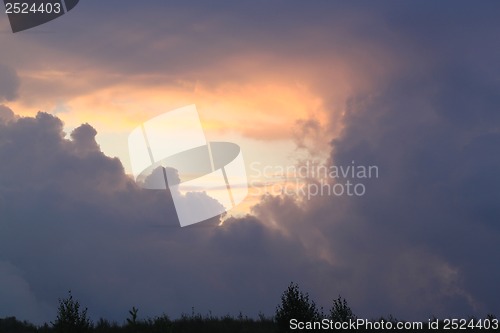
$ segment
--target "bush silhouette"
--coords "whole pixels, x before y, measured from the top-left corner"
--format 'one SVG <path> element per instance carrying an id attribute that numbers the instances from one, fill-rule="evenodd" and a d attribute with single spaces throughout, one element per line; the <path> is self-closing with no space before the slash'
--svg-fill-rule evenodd
<path id="1" fill-rule="evenodd" d="M 191 315 L 183 314 L 180 318 L 171 319 L 165 314 L 158 317 L 141 319 L 138 318 L 138 309 L 134 307 L 129 312 L 129 317 L 120 324 L 101 318 L 93 325 L 87 314 L 87 309 L 81 309 L 80 303 L 74 299 L 70 291 L 67 298 L 59 299 L 59 303 L 57 319 L 50 326 L 46 323 L 41 326 L 36 326 L 25 321 L 20 321 L 14 317 L 0 318 L 0 333 L 78 333 L 82 332 L 109 333 L 210 333 L 261 333 L 290 332 L 295 331 L 290 328 L 290 320 L 295 319 L 299 322 L 320 322 L 324 318 L 323 314 L 309 298 L 308 294 L 301 291 L 298 286 L 292 282 L 281 296 L 281 303 L 277 306 L 274 318 L 266 317 L 263 313 L 259 313 L 257 320 L 240 313 L 237 317 L 229 315 L 220 317 L 209 312 L 206 316 L 192 310 Z M 346 300 L 339 296 L 333 303 L 325 322 L 330 323 L 330 320 L 336 323 L 357 319 L 348 305 Z M 469 317 L 469 322 L 479 325 L 483 328 L 467 329 L 468 332 L 483 332 L 498 331 L 498 322 L 494 314 L 489 314 L 481 319 L 474 317 Z M 394 332 L 403 331 L 395 329 L 398 322 L 405 322 L 397 320 L 393 315 L 370 320 L 371 323 L 391 322 L 393 329 L 387 331 Z M 426 319 L 421 332 L 440 332 L 443 328 L 444 322 L 442 318 L 437 322 L 440 326 L 436 329 L 427 327 Z M 435 322 L 437 317 L 431 317 L 430 321 Z M 376 330 L 382 332 L 388 330 Z M 306 329 L 301 330 L 310 331 Z"/>
<path id="2" fill-rule="evenodd" d="M 277 324 L 279 332 L 291 332 L 290 325 L 290 320 L 295 319 L 302 322 L 318 321 L 321 320 L 321 316 L 314 302 L 309 300 L 309 295 L 300 291 L 298 285 L 292 282 L 283 294 L 281 298 L 281 303 L 276 310 L 275 320 Z"/>
<path id="3" fill-rule="evenodd" d="M 138 313 L 139 310 L 134 306 L 129 312 L 130 317 L 126 319 L 128 327 L 129 326 L 135 326 L 137 325 L 137 321 Z"/>
<path id="4" fill-rule="evenodd" d="M 53 327 L 55 332 L 66 333 L 83 333 L 88 332 L 92 329 L 92 324 L 87 314 L 87 308 L 81 310 L 79 302 L 74 300 L 70 290 L 68 298 L 63 299 L 59 299 L 58 315 L 54 324 L 53 322 Z"/>
<path id="5" fill-rule="evenodd" d="M 335 322 L 348 322 L 351 320 L 356 320 L 356 316 L 352 313 L 352 311 L 348 305 L 346 300 L 341 298 L 339 294 L 338 299 L 334 299 L 332 307 L 330 311 L 330 319 L 334 321 Z"/>
<path id="6" fill-rule="evenodd" d="M 25 321 L 21 322 L 15 317 L 6 317 L 8 318 L 0 319 L 0 332 L 7 332 L 11 333 L 20 332 L 26 333 L 24 332 L 33 332 L 37 329 L 36 328 L 35 326 Z"/>

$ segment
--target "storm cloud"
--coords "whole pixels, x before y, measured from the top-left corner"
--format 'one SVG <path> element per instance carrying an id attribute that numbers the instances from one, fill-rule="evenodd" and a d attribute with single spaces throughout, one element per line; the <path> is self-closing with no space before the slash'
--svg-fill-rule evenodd
<path id="1" fill-rule="evenodd" d="M 377 84 L 351 95 L 342 107 L 343 113 L 341 134 L 331 141 L 331 153 L 328 165 L 347 166 L 353 164 L 378 167 L 381 177 L 374 179 L 350 179 L 366 185 L 366 194 L 361 197 L 318 196 L 305 203 L 282 197 L 268 198 L 254 208 L 254 214 L 264 221 L 272 221 L 286 232 L 299 238 L 320 256 L 327 256 L 334 267 L 332 279 L 341 292 L 354 302 L 354 307 L 363 313 L 375 316 L 374 308 L 381 314 L 396 313 L 405 318 L 426 318 L 434 314 L 438 316 L 498 313 L 500 306 L 497 297 L 499 290 L 495 281 L 500 278 L 500 270 L 493 264 L 500 260 L 498 240 L 500 236 L 499 216 L 500 159 L 497 152 L 499 145 L 500 65 L 495 59 L 499 57 L 498 24 L 487 10 L 476 8 L 470 13 L 460 9 L 445 12 L 439 5 L 430 12 L 422 9 L 409 13 L 405 6 L 384 11 L 384 16 L 393 29 L 390 40 L 385 29 L 375 29 L 366 33 L 399 64 L 398 69 L 377 77 L 371 77 Z M 339 108 L 333 97 L 327 105 L 332 109 Z M 495 57 L 483 51 L 489 44 Z M 419 25 L 424 16 L 429 24 Z M 465 26 L 469 31 L 466 35 L 460 33 Z M 311 126 L 305 123 L 304 132 Z"/>
<path id="2" fill-rule="evenodd" d="M 119 160 L 104 156 L 94 140 L 95 130 L 87 124 L 72 131 L 71 139 L 66 139 L 59 118 L 40 112 L 35 118 L 21 118 L 0 125 L 0 172 L 3 176 L 0 189 L 0 246 L 3 288 L 16 299 L 15 303 L 4 304 L 1 315 L 12 315 L 33 320 L 50 320 L 55 314 L 58 299 L 71 289 L 93 315 L 121 320 L 131 306 L 138 306 L 144 314 L 152 315 L 164 312 L 174 315 L 190 312 L 193 305 L 202 312 L 233 313 L 240 311 L 255 315 L 260 311 L 271 312 L 291 276 L 296 276 L 307 266 L 311 276 L 320 264 L 306 254 L 297 242 L 267 228 L 254 217 L 226 221 L 224 228 L 205 222 L 202 226 L 180 229 L 171 199 L 165 191 L 141 190 L 125 172 Z"/>

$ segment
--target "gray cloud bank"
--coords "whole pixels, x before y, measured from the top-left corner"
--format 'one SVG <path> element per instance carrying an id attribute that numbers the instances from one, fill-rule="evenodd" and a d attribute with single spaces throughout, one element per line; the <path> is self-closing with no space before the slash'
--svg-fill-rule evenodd
<path id="1" fill-rule="evenodd" d="M 293 276 L 311 277 L 323 264 L 303 252 L 299 244 L 265 228 L 261 222 L 250 216 L 219 229 L 209 222 L 199 227 L 179 229 L 174 207 L 165 192 L 142 190 L 125 174 L 119 160 L 106 157 L 99 149 L 93 138 L 97 132 L 87 124 L 73 130 L 70 140 L 65 138 L 60 120 L 45 113 L 40 113 L 34 118 L 24 118 L 0 123 L 0 216 L 0 276 L 2 292 L 6 295 L 0 303 L 0 316 L 12 315 L 37 321 L 54 319 L 58 297 L 64 296 L 69 288 L 88 307 L 93 315 L 122 320 L 132 305 L 139 307 L 144 315 L 189 313 L 193 305 L 202 312 L 212 311 L 221 314 L 242 311 L 255 316 L 259 311 L 272 312 L 282 290 Z"/>
<path id="2" fill-rule="evenodd" d="M 393 313 L 408 318 L 425 318 L 432 315 L 466 317 L 470 314 L 498 313 L 500 309 L 498 281 L 500 270 L 496 264 L 500 260 L 499 187 L 500 158 L 497 152 L 500 141 L 499 112 L 500 92 L 499 40 L 500 25 L 486 8 L 474 7 L 467 11 L 460 6 L 449 11 L 439 6 L 431 7 L 426 3 L 420 8 L 397 6 L 381 10 L 388 25 L 393 28 L 391 34 L 381 28 L 364 31 L 364 37 L 371 40 L 399 63 L 396 71 L 374 78 L 376 83 L 366 92 L 354 93 L 344 106 L 343 133 L 331 143 L 332 152 L 330 162 L 336 165 L 377 165 L 380 171 L 380 179 L 365 180 L 367 194 L 360 198 L 339 197 L 318 197 L 303 205 L 286 198 L 268 198 L 255 207 L 254 212 L 258 218 L 281 225 L 319 257 L 328 252 L 334 270 L 328 281 L 349 298 L 362 313 Z M 328 102 L 333 111 L 335 104 L 333 100 Z"/>

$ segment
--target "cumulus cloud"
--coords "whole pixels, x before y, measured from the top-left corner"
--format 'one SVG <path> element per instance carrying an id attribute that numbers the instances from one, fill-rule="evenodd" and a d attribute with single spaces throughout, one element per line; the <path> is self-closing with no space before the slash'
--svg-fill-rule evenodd
<path id="1" fill-rule="evenodd" d="M 140 189 L 125 173 L 119 160 L 107 157 L 98 148 L 94 140 L 95 130 L 86 124 L 74 130 L 66 140 L 62 122 L 58 118 L 41 112 L 35 118 L 27 117 L 0 124 L 0 216 L 0 259 L 11 264 L 13 271 L 22 272 L 21 289 L 12 289 L 7 299 L 18 297 L 16 302 L 2 307 L 0 316 L 14 315 L 31 320 L 52 320 L 57 306 L 57 298 L 63 297 L 70 288 L 93 315 L 122 320 L 131 306 L 138 306 L 144 315 L 154 315 L 166 312 L 174 316 L 189 312 L 192 306 L 203 312 L 212 311 L 219 314 L 244 312 L 255 316 L 259 311 L 272 312 L 291 276 L 313 277 L 320 263 L 307 255 L 300 244 L 266 227 L 254 217 L 226 221 L 222 228 L 208 222 L 191 228 L 179 228 L 175 210 L 167 192 Z"/>
<path id="2" fill-rule="evenodd" d="M 333 163 L 345 164 L 355 159 L 358 163 L 379 165 L 381 178 L 368 183 L 368 197 L 350 202 L 356 217 L 355 228 L 346 229 L 348 238 L 359 234 L 371 236 L 363 242 L 374 251 L 383 251 L 384 247 L 391 246 L 391 250 L 376 255 L 382 267 L 388 258 L 412 249 L 421 249 L 433 255 L 434 259 L 422 254 L 403 264 L 397 272 L 419 275 L 422 280 L 434 275 L 432 287 L 439 289 L 433 295 L 443 295 L 442 312 L 460 308 L 457 304 L 463 304 L 462 312 L 473 311 L 497 311 L 499 304 L 491 295 L 492 284 L 484 282 L 500 274 L 498 270 L 485 272 L 491 260 L 498 260 L 495 242 L 492 237 L 498 237 L 500 230 L 495 222 L 500 212 L 497 208 L 499 179 L 495 175 L 500 166 L 500 160 L 494 152 L 499 137 L 496 116 L 481 116 L 494 112 L 498 97 L 494 92 L 499 85 L 481 77 L 469 77 L 464 81 L 457 80 L 448 71 L 430 67 L 436 76 L 422 77 L 415 73 L 412 79 L 403 78 L 396 80 L 378 97 L 363 104 L 348 117 L 345 135 L 334 142 L 335 152 L 332 156 Z M 423 264 L 431 267 L 416 272 L 411 268 Z M 419 284 L 400 285 L 400 290 L 407 290 Z M 466 89 L 467 86 L 481 86 L 481 89 Z M 459 106 L 454 103 L 457 98 L 463 101 Z M 425 291 L 434 288 L 417 288 Z M 454 274 L 444 274 L 447 270 Z M 449 94 L 450 89 L 456 92 Z"/>
<path id="3" fill-rule="evenodd" d="M 431 26 L 437 29 L 439 37 L 433 38 L 419 26 L 396 18 L 396 14 L 417 19 L 420 14 L 408 15 L 409 8 L 400 7 L 383 13 L 397 33 L 388 35 L 401 43 L 379 39 L 386 33 L 380 28 L 367 33 L 389 51 L 401 66 L 389 74 L 373 78 L 366 90 L 353 93 L 345 103 L 341 135 L 332 140 L 329 165 L 350 166 L 354 160 L 357 165 L 376 165 L 379 169 L 379 179 L 349 179 L 366 185 L 366 194 L 361 197 L 316 197 L 304 202 L 281 197 L 267 198 L 254 208 L 254 214 L 263 221 L 270 221 L 279 229 L 296 237 L 318 255 L 322 255 L 332 263 L 332 279 L 342 294 L 353 301 L 354 308 L 371 315 L 391 313 L 407 318 L 425 318 L 433 314 L 440 316 L 497 313 L 500 305 L 494 295 L 495 283 L 500 277 L 500 271 L 491 264 L 500 260 L 497 240 L 500 236 L 498 201 L 500 158 L 496 152 L 500 138 L 498 111 L 500 86 L 490 73 L 499 73 L 500 67 L 491 57 L 472 51 L 480 45 L 499 44 L 490 30 L 498 31 L 498 23 L 485 11 L 473 11 L 474 22 L 462 9 L 453 13 L 444 27 L 441 21 L 432 21 Z M 464 38 L 454 38 L 465 23 L 472 33 Z M 325 97 L 331 109 L 339 106 L 326 93 Z M 454 51 L 458 48 L 466 50 L 463 55 Z M 433 15 L 444 15 L 439 7 Z M 408 48 L 416 52 L 412 55 L 407 53 Z"/>

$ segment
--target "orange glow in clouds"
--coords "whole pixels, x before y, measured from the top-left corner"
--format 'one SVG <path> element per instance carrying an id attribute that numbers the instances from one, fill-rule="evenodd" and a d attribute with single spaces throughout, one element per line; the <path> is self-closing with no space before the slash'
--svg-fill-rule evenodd
<path id="1" fill-rule="evenodd" d="M 56 98 L 53 89 L 51 94 L 35 94 L 29 101 L 23 98 L 16 102 L 9 104 L 17 114 L 32 115 L 40 110 L 57 114 L 70 129 L 82 123 L 88 123 L 96 127 L 99 133 L 109 131 L 118 132 L 127 131 L 149 118 L 184 105 L 196 104 L 207 132 L 221 132 L 232 131 L 248 137 L 264 140 L 284 139 L 291 136 L 291 131 L 297 120 L 313 118 L 322 121 L 326 121 L 326 116 L 322 111 L 322 100 L 304 87 L 297 84 L 271 83 L 266 80 L 244 84 L 227 83 L 211 86 L 200 83 L 179 82 L 174 85 L 153 87 L 123 83 L 87 91 L 85 85 L 77 82 L 83 78 L 73 77 L 69 78 L 61 73 L 31 74 L 28 81 L 50 82 L 54 88 L 65 86 L 64 81 L 71 80 L 70 86 L 84 90 L 82 94 L 74 95 L 61 88 L 61 98 Z M 27 89 L 40 85 L 27 83 Z"/>

